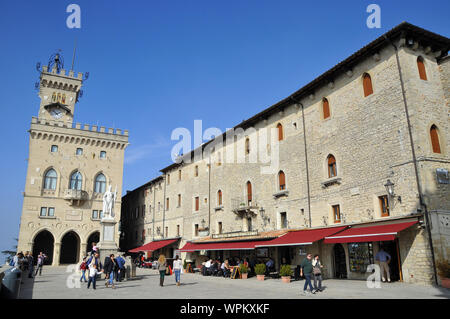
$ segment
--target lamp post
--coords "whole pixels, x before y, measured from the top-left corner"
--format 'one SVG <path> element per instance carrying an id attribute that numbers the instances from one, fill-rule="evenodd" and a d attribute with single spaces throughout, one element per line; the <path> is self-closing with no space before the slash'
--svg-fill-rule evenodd
<path id="1" fill-rule="evenodd" d="M 385 185 L 384 183 L 388 196 L 388 205 L 389 209 L 393 208 L 394 200 L 396 196 L 398 200 L 401 204 L 401 196 L 399 196 L 397 197 L 394 192 L 394 186 L 395 184 L 388 179 Z M 391 205 L 391 200 L 392 202 L 392 208 Z"/>

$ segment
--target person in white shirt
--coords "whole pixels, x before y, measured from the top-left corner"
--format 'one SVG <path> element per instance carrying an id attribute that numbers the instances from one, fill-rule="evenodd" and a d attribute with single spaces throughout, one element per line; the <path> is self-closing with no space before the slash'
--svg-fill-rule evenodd
<path id="1" fill-rule="evenodd" d="M 103 272 L 104 271 L 98 271 L 97 266 L 93 263 L 92 262 L 89 266 L 89 278 L 88 282 L 87 289 L 89 289 L 91 282 L 93 285 L 93 289 L 96 289 L 96 280 L 97 274 L 99 274 Z"/>
<path id="2" fill-rule="evenodd" d="M 173 262 L 173 268 L 175 275 L 176 286 L 180 286 L 180 277 L 182 266 L 182 262 L 178 255 L 176 255 L 175 259 Z"/>

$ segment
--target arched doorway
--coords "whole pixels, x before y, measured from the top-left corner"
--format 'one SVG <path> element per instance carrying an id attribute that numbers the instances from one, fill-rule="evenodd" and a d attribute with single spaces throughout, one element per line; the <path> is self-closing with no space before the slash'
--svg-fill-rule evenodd
<path id="1" fill-rule="evenodd" d="M 87 256 L 92 250 L 92 243 L 98 243 L 100 239 L 100 232 L 97 231 L 97 232 L 92 233 L 89 237 L 87 241 L 86 254 Z"/>
<path id="2" fill-rule="evenodd" d="M 340 244 L 335 244 L 334 249 L 333 247 L 334 257 L 334 266 L 335 278 L 342 279 L 346 279 L 347 277 L 346 257 L 344 247 Z"/>
<path id="3" fill-rule="evenodd" d="M 69 231 L 71 232 L 66 233 L 62 239 L 61 242 L 60 260 L 60 264 L 73 264 L 78 262 L 79 254 L 80 240 L 78 235 L 73 231 Z"/>
<path id="4" fill-rule="evenodd" d="M 47 230 L 43 230 L 36 235 L 33 242 L 33 246 L 32 253 L 34 258 L 34 262 L 36 263 L 38 255 L 42 252 L 47 256 L 47 259 L 45 259 L 44 264 L 47 265 L 51 265 L 53 261 L 54 239 L 53 235 L 48 231 Z"/>

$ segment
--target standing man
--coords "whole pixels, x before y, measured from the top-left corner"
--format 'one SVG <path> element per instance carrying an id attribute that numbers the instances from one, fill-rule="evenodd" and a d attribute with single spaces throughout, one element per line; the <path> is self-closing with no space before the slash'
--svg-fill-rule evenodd
<path id="1" fill-rule="evenodd" d="M 116 257 L 116 261 L 118 266 L 118 272 L 116 277 L 116 281 L 122 282 L 123 278 L 125 271 L 125 265 L 126 261 L 125 260 L 122 256 L 119 255 Z"/>
<path id="2" fill-rule="evenodd" d="M 311 281 L 313 269 L 312 260 L 312 255 L 307 253 L 307 257 L 302 261 L 300 265 L 301 267 L 300 272 L 300 276 L 305 276 L 305 282 L 303 292 L 304 295 L 308 294 L 307 293 L 307 288 L 309 284 L 310 289 L 310 293 L 315 294 Z"/>
<path id="3" fill-rule="evenodd" d="M 42 253 L 44 252 L 40 252 L 40 253 L 37 258 L 37 264 L 35 274 L 35 277 L 39 271 L 39 276 L 43 275 L 42 274 L 42 270 L 46 256 L 46 255 Z"/>
<path id="4" fill-rule="evenodd" d="M 32 253 L 28 252 L 27 251 L 28 267 L 28 278 L 33 278 L 34 266 L 34 259 L 32 255 Z"/>
<path id="5" fill-rule="evenodd" d="M 384 250 L 382 246 L 380 246 L 380 249 L 375 258 L 378 263 L 379 261 L 379 263 L 381 270 L 382 281 L 386 283 L 386 278 L 385 278 L 384 274 L 386 271 L 388 283 L 389 282 L 391 282 L 390 277 L 390 275 L 389 264 L 391 260 L 391 256 L 386 252 Z"/>

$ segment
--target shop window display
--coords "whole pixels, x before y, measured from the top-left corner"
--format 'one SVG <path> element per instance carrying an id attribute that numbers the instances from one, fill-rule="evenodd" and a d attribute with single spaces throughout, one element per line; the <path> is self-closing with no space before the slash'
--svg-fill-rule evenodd
<path id="1" fill-rule="evenodd" d="M 350 271 L 352 272 L 365 273 L 367 269 L 368 265 L 372 264 L 374 263 L 373 252 L 373 247 L 372 243 L 348 243 L 349 255 L 349 261 Z"/>

